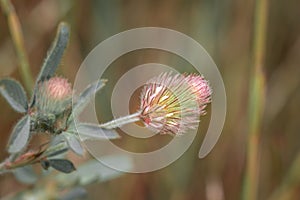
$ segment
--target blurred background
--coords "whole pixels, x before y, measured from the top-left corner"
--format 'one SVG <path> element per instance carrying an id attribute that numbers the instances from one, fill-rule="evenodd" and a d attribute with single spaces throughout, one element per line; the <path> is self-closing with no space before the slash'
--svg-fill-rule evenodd
<path id="1" fill-rule="evenodd" d="M 223 78 L 227 95 L 227 117 L 221 137 L 211 153 L 203 159 L 198 158 L 198 151 L 209 123 L 210 115 L 210 106 L 207 115 L 202 118 L 198 134 L 192 145 L 181 158 L 164 169 L 144 174 L 124 174 L 119 178 L 103 183 L 87 186 L 89 199 L 158 200 L 162 199 L 181 200 L 197 199 L 220 200 L 230 200 L 241 199 L 243 190 L 247 161 L 247 149 L 249 129 L 248 109 L 250 86 L 253 68 L 253 49 L 255 0 L 244 1 L 234 0 L 221 1 L 213 0 L 122 0 L 110 1 L 96 0 L 92 1 L 50 0 L 14 0 L 13 2 L 23 30 L 25 45 L 33 75 L 37 75 L 47 51 L 55 35 L 57 26 L 60 21 L 65 21 L 71 25 L 71 40 L 58 73 L 73 82 L 80 64 L 86 56 L 98 43 L 115 34 L 133 28 L 149 26 L 170 28 L 188 35 L 201 44 L 208 52 L 216 63 Z M 263 95 L 267 98 L 260 127 L 258 140 L 259 146 L 259 171 L 257 199 L 267 199 L 278 192 L 284 193 L 281 199 L 300 199 L 300 173 L 295 172 L 300 166 L 300 134 L 299 112 L 300 108 L 300 25 L 299 0 L 284 1 L 274 0 L 268 3 L 267 30 L 265 40 L 265 60 L 263 64 L 266 86 Z M 110 99 L 113 86 L 124 73 L 136 65 L 151 62 L 161 63 L 172 66 L 182 72 L 193 72 L 193 67 L 177 56 L 164 52 L 152 50 L 141 50 L 124 55 L 113 63 L 105 73 L 105 77 L 109 79 L 108 85 L 96 100 L 99 119 L 104 121 L 111 120 Z M 5 15 L 2 11 L 0 17 L 0 77 L 13 77 L 21 81 L 17 58 Z M 0 160 L 6 159 L 7 154 L 5 148 L 10 132 L 20 115 L 14 112 L 2 98 L 0 98 L 0 128 L 1 132 L 0 149 Z M 170 140 L 167 136 L 144 141 L 140 141 L 126 138 L 115 143 L 127 149 L 139 151 L 158 148 Z M 11 174 L 0 175 L 0 197 L 28 187 L 16 182 Z M 131 107 L 133 111 L 138 105 L 138 101 L 133 100 Z"/>

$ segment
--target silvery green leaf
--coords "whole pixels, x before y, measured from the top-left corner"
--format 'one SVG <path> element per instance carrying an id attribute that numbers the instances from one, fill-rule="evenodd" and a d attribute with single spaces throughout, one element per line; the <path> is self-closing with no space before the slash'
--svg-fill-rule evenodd
<path id="1" fill-rule="evenodd" d="M 32 167 L 33 166 L 28 165 L 27 166 L 15 169 L 14 171 L 13 169 L 13 173 L 17 180 L 22 183 L 29 184 L 34 184 L 37 180 L 38 178 Z"/>
<path id="2" fill-rule="evenodd" d="M 118 177 L 124 173 L 120 171 L 106 166 L 107 165 L 110 166 L 117 166 L 124 171 L 129 171 L 133 169 L 133 162 L 132 158 L 126 155 L 109 155 L 111 156 L 106 156 L 101 158 L 101 160 L 104 164 L 105 163 L 107 164 L 105 165 L 101 163 L 97 162 L 102 165 L 101 166 L 99 170 L 100 182 L 104 182 Z"/>
<path id="3" fill-rule="evenodd" d="M 23 113 L 27 112 L 28 108 L 28 104 L 26 95 L 24 90 L 20 83 L 15 80 L 11 79 L 3 79 L 1 80 L 0 81 L 0 92 L 2 95 L 7 101 L 11 106 L 12 108 L 18 112 Z"/>
<path id="4" fill-rule="evenodd" d="M 62 132 L 62 135 L 64 135 L 68 145 L 72 151 L 81 156 L 84 154 L 84 150 L 81 145 L 80 141 L 78 140 L 77 136 L 71 133 L 66 132 Z"/>
<path id="5" fill-rule="evenodd" d="M 52 146 L 56 145 L 65 141 L 65 137 L 61 134 L 57 135 L 55 135 L 55 136 L 51 138 L 50 146 Z"/>
<path id="6" fill-rule="evenodd" d="M 69 40 L 70 32 L 69 26 L 66 23 L 62 22 L 61 24 L 60 22 L 57 32 L 56 37 L 49 51 L 48 50 L 47 56 L 43 64 L 42 68 L 38 77 L 37 82 L 43 81 L 52 77 L 55 73 L 55 72 L 61 61 L 64 51 L 66 48 Z"/>
<path id="7" fill-rule="evenodd" d="M 80 136 L 82 140 L 94 139 L 98 139 L 102 140 L 109 139 L 115 139 L 120 138 L 119 134 L 114 130 L 108 129 L 110 130 L 101 128 L 96 124 L 93 124 L 81 123 L 76 126 L 77 129 L 76 130 Z"/>
<path id="8" fill-rule="evenodd" d="M 57 179 L 59 184 L 66 187 L 66 186 L 70 186 L 76 183 L 83 186 L 86 185 L 90 184 L 94 182 L 102 182 L 110 180 L 114 178 L 116 178 L 123 174 L 122 172 L 113 169 L 108 167 L 96 160 L 91 160 L 79 166 L 75 172 L 70 175 L 64 174 L 60 174 L 55 178 Z M 128 156 L 122 155 L 109 155 L 111 156 L 106 156 L 101 158 L 101 162 L 107 163 L 111 165 L 116 165 L 121 167 L 122 169 L 127 170 L 131 170 L 133 166 L 132 160 Z"/>
<path id="9" fill-rule="evenodd" d="M 96 93 L 105 86 L 105 82 L 107 81 L 102 79 L 98 81 L 89 85 L 80 95 L 77 100 L 73 107 L 73 112 L 72 110 L 73 117 L 75 117 L 83 111 L 83 110 L 90 100 L 95 94 Z"/>
<path id="10" fill-rule="evenodd" d="M 29 140 L 30 134 L 30 116 L 28 115 L 26 115 L 22 118 L 21 118 L 15 126 L 10 137 L 8 145 L 8 149 L 9 153 L 16 153 L 21 151 L 21 150 L 25 148 Z"/>
<path id="11" fill-rule="evenodd" d="M 102 182 L 110 180 L 119 176 L 123 174 L 123 173 L 114 169 L 110 168 L 96 160 L 92 160 L 87 163 L 81 166 L 78 170 L 79 183 L 82 185 L 86 185 L 89 184 L 92 179 L 88 177 L 89 175 L 87 174 L 94 174 L 94 177 L 98 178 L 97 179 L 97 181 L 101 181 Z M 121 167 L 122 169 L 129 170 L 133 167 L 132 162 L 132 161 L 128 156 L 120 155 L 114 155 L 110 156 L 106 156 L 101 158 L 102 162 L 111 164 L 117 166 Z"/>
<path id="12" fill-rule="evenodd" d="M 54 145 L 52 143 L 51 145 L 42 155 L 46 157 L 52 157 L 57 156 L 64 153 L 68 151 L 68 147 L 65 141 L 60 141 L 60 142 Z"/>
<path id="13" fill-rule="evenodd" d="M 65 173 L 70 173 L 74 171 L 75 170 L 76 170 L 72 162 L 68 160 L 62 159 L 50 159 L 48 160 L 49 166 L 50 166 L 57 170 L 62 172 Z"/>
<path id="14" fill-rule="evenodd" d="M 49 79 L 54 76 L 55 72 L 59 65 L 61 61 L 63 55 L 68 43 L 70 34 L 70 30 L 68 25 L 63 22 L 59 24 L 59 25 L 55 39 L 52 44 L 50 49 L 48 51 L 46 59 L 45 59 L 40 72 L 36 81 L 36 84 L 31 102 L 32 107 L 35 102 L 35 95 L 37 88 L 38 83 L 39 83 L 45 80 Z"/>

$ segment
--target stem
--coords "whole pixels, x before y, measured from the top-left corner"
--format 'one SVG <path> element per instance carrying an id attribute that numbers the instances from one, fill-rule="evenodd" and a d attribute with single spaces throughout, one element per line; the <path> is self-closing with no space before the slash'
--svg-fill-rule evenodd
<path id="1" fill-rule="evenodd" d="M 23 79 L 26 88 L 29 93 L 31 93 L 31 91 L 33 84 L 33 80 L 29 65 L 28 58 L 25 48 L 23 35 L 19 19 L 12 4 L 9 0 L 1 0 L 1 5 L 4 12 L 7 17 L 8 23 L 8 24 L 12 38 L 16 51 L 19 61 L 19 65 L 22 79 Z"/>
<path id="2" fill-rule="evenodd" d="M 293 163 L 286 176 L 279 187 L 274 191 L 269 199 L 270 200 L 279 200 L 292 199 L 297 191 L 297 188 L 300 182 L 300 173 L 299 169 L 300 163 L 300 154 L 299 152 L 296 158 L 293 162 Z"/>
<path id="3" fill-rule="evenodd" d="M 103 124 L 98 125 L 102 128 L 108 129 L 112 129 L 123 126 L 124 125 L 130 123 L 136 122 L 140 120 L 140 116 L 139 118 L 140 112 L 138 112 L 136 113 L 122 117 L 116 119 Z"/>
<path id="4" fill-rule="evenodd" d="M 11 172 L 11 170 L 29 165 L 33 164 L 38 163 L 42 160 L 52 156 L 60 154 L 65 152 L 66 149 L 68 149 L 68 144 L 67 146 L 66 142 L 62 142 L 60 143 L 59 143 L 54 146 L 52 146 L 42 152 L 38 151 L 32 154 L 27 154 L 32 151 L 30 151 L 18 156 L 19 157 L 13 160 L 15 161 L 11 161 L 11 159 L 6 159 L 1 163 L 0 164 L 0 174 Z"/>
<path id="5" fill-rule="evenodd" d="M 253 200 L 257 199 L 257 194 L 259 171 L 259 137 L 260 131 L 262 124 L 262 116 L 264 111 L 265 97 L 265 79 L 263 71 L 263 67 L 265 60 L 265 50 L 266 28 L 268 12 L 268 0 L 255 0 L 255 15 L 253 53 L 253 64 L 254 68 L 252 73 L 252 77 L 250 85 L 250 98 L 248 108 L 249 126 L 247 150 L 246 173 L 244 178 L 243 193 L 242 199 L 247 200 Z"/>

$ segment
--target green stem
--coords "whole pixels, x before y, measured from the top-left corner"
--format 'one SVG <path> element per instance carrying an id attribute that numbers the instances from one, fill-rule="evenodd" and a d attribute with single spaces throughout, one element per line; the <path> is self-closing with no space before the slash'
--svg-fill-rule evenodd
<path id="1" fill-rule="evenodd" d="M 250 98 L 248 108 L 249 126 L 247 150 L 246 173 L 244 178 L 243 193 L 243 200 L 253 200 L 257 199 L 257 194 L 259 171 L 259 150 L 260 132 L 262 125 L 262 116 L 264 111 L 265 97 L 265 79 L 263 71 L 263 67 L 265 60 L 265 52 L 266 30 L 268 11 L 268 0 L 256 0 L 255 3 L 254 39 L 253 48 L 253 66 L 252 77 L 250 85 L 250 92 L 249 94 Z"/>
<path id="2" fill-rule="evenodd" d="M 283 180 L 281 184 L 273 193 L 269 199 L 270 200 L 282 200 L 291 199 L 294 197 L 295 193 L 296 192 L 300 182 L 300 173 L 299 169 L 300 163 L 300 154 L 299 152 L 296 158 L 293 162 L 293 163 L 286 176 Z"/>
<path id="3" fill-rule="evenodd" d="M 103 124 L 98 125 L 102 128 L 108 129 L 112 129 L 123 126 L 124 125 L 130 123 L 136 122 L 140 120 L 139 116 L 140 114 L 140 112 L 138 112 L 136 113 L 122 117 L 116 119 Z"/>
<path id="4" fill-rule="evenodd" d="M 1 5 L 4 12 L 7 17 L 8 23 L 8 24 L 12 38 L 16 51 L 19 60 L 20 72 L 26 88 L 29 93 L 31 93 L 32 88 L 33 84 L 33 80 L 28 60 L 28 57 L 25 49 L 24 40 L 20 23 L 19 19 L 12 4 L 9 0 L 1 0 Z"/>

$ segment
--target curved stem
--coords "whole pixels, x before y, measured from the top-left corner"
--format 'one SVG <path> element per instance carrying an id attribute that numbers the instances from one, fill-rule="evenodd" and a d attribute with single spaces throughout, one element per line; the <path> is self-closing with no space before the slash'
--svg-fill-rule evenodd
<path id="1" fill-rule="evenodd" d="M 18 155 L 18 157 L 12 160 L 9 158 L 5 159 L 1 164 L 0 162 L 0 174 L 11 172 L 11 170 L 16 169 L 22 167 L 40 162 L 42 160 L 52 156 L 60 154 L 65 152 L 66 149 L 68 149 L 68 144 L 67 146 L 66 142 L 61 142 L 42 151 L 30 151 L 30 150 L 25 153 Z"/>
<path id="2" fill-rule="evenodd" d="M 1 0 L 1 6 L 6 16 L 7 16 L 8 24 L 12 38 L 16 51 L 19 61 L 20 72 L 26 88 L 29 93 L 31 93 L 32 88 L 33 84 L 33 80 L 28 60 L 28 57 L 25 49 L 24 40 L 20 23 L 19 19 L 12 4 L 9 0 Z"/>

